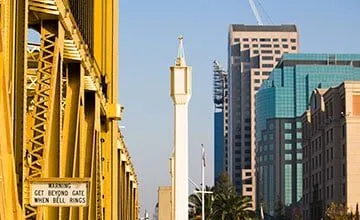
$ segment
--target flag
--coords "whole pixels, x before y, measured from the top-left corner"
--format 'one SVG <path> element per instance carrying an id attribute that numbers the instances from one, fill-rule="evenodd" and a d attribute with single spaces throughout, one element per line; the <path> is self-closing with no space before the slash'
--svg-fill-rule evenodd
<path id="1" fill-rule="evenodd" d="M 206 158 L 204 146 L 205 145 L 201 144 L 202 148 L 202 162 L 204 167 L 206 167 Z"/>

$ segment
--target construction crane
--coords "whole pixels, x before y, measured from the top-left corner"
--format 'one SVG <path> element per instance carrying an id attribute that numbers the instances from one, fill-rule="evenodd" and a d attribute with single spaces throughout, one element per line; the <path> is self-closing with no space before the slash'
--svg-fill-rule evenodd
<path id="1" fill-rule="evenodd" d="M 0 220 L 73 220 L 113 219 L 139 220 L 138 181 L 131 159 L 118 124 L 122 117 L 123 108 L 118 102 L 118 20 L 119 0 L 0 0 L 0 181 Z M 37 43 L 28 43 L 28 29 L 34 30 L 41 37 Z"/>
<path id="2" fill-rule="evenodd" d="M 248 0 L 254 15 L 257 21 L 258 26 L 259 25 L 263 25 L 263 23 L 259 13 L 255 4 L 254 0 Z"/>

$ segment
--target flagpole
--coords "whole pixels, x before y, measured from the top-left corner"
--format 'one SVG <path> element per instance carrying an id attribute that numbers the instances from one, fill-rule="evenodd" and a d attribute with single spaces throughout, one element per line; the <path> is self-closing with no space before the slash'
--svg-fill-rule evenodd
<path id="1" fill-rule="evenodd" d="M 201 168 L 202 178 L 202 193 L 201 191 L 202 195 L 202 220 L 205 220 L 205 200 L 204 196 L 205 190 L 205 176 L 204 172 L 205 166 L 205 151 L 204 146 L 205 145 L 201 144 L 202 148 L 201 147 L 202 151 L 202 161 L 201 159 L 202 163 L 200 164 L 202 164 Z"/>

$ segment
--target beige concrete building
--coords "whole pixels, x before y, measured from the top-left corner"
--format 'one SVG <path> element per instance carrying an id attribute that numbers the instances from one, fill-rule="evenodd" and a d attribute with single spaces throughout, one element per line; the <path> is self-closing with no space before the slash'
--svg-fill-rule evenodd
<path id="1" fill-rule="evenodd" d="M 303 123 L 303 164 L 304 168 L 303 175 L 303 216 L 305 220 L 315 219 L 319 219 L 323 218 L 327 207 L 332 201 L 346 204 L 349 209 L 355 211 L 356 207 L 356 203 L 360 202 L 360 132 L 360 81 L 346 81 L 337 87 L 326 90 L 317 89 L 313 92 L 310 102 L 310 109 L 302 115 Z"/>
<path id="2" fill-rule="evenodd" d="M 299 35 L 295 25 L 273 25 L 275 26 L 240 25 L 234 24 L 230 25 L 228 46 L 229 98 L 229 109 L 225 109 L 225 113 L 224 132 L 225 136 L 224 143 L 224 164 L 225 170 L 229 175 L 238 193 L 246 196 L 250 196 L 255 204 L 255 142 L 255 94 L 260 87 L 262 82 L 267 79 L 273 68 L 280 59 L 283 53 L 294 53 L 299 51 Z"/>
<path id="3" fill-rule="evenodd" d="M 171 203 L 172 199 L 171 190 L 172 192 L 172 187 L 170 186 L 160 186 L 158 190 L 158 220 L 171 220 L 172 218 L 172 207 Z"/>

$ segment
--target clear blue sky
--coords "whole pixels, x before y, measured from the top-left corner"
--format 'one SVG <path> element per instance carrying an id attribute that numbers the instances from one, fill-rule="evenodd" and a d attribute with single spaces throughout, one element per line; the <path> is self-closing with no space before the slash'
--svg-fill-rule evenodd
<path id="1" fill-rule="evenodd" d="M 177 36 L 181 33 L 184 37 L 184 44 L 187 63 L 193 67 L 193 94 L 189 107 L 189 144 L 190 176 L 195 182 L 200 183 L 200 143 L 206 145 L 207 159 L 206 185 L 213 185 L 213 115 L 212 92 L 212 61 L 217 58 L 226 68 L 227 54 L 227 39 L 228 25 L 234 23 L 255 24 L 256 22 L 247 0 L 209 0 L 187 0 L 179 1 L 159 0 L 145 1 L 120 0 L 120 60 L 119 93 L 120 101 L 125 107 L 124 119 L 121 123 L 125 126 L 124 136 L 135 166 L 140 184 L 140 203 L 142 211 L 146 208 L 149 212 L 153 213 L 157 198 L 157 189 L 159 185 L 170 185 L 169 166 L 169 157 L 172 151 L 172 104 L 169 94 L 169 66 L 174 64 L 177 48 Z M 270 24 L 267 13 L 274 24 L 287 24 L 292 23 L 297 25 L 300 33 L 300 52 L 311 52 L 360 53 L 360 0 L 300 0 L 296 1 L 282 0 L 260 0 L 266 13 L 259 7 L 264 23 Z"/>

